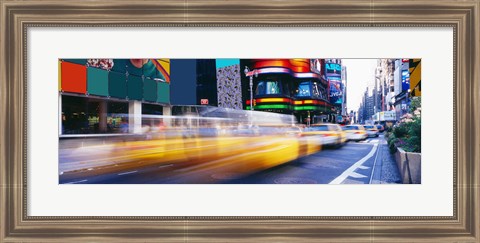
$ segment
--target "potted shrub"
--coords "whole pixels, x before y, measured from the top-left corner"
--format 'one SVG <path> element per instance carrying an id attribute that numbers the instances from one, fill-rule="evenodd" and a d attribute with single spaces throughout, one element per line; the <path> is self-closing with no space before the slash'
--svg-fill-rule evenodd
<path id="1" fill-rule="evenodd" d="M 412 100 L 410 112 L 402 116 L 397 125 L 394 127 L 389 135 L 387 140 L 390 152 L 395 155 L 397 164 L 404 183 L 413 183 L 415 184 L 420 183 L 421 177 L 421 114 L 420 97 L 414 97 Z"/>

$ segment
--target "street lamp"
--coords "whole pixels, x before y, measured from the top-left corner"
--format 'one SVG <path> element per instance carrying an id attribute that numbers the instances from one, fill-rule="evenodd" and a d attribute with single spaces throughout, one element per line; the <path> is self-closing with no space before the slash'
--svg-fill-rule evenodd
<path id="1" fill-rule="evenodd" d="M 245 66 L 244 72 L 246 76 L 250 78 L 249 80 L 250 94 L 250 109 L 252 112 L 254 108 L 253 107 L 253 75 L 255 75 L 255 77 L 258 77 L 258 73 L 256 69 L 255 69 L 252 71 L 249 70 L 248 66 Z"/>

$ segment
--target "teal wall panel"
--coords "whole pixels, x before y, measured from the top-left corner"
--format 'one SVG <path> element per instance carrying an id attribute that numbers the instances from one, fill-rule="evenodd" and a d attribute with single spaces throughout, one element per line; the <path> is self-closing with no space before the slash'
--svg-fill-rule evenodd
<path id="1" fill-rule="evenodd" d="M 87 89 L 88 93 L 92 95 L 107 96 L 109 95 L 108 88 L 109 90 L 108 83 L 108 71 L 100 69 L 94 68 L 89 67 L 88 69 L 87 67 Z"/>
<path id="2" fill-rule="evenodd" d="M 114 71 L 120 73 L 126 73 L 126 63 L 129 62 L 129 59 L 113 59 L 114 66 L 113 64 L 112 71 Z"/>
<path id="3" fill-rule="evenodd" d="M 156 102 L 157 100 L 157 82 L 153 80 L 149 79 L 145 79 L 144 81 L 144 85 L 143 96 L 145 101 Z"/>
<path id="4" fill-rule="evenodd" d="M 121 99 L 125 99 L 127 95 L 126 76 L 124 73 L 110 72 L 109 73 L 108 77 L 109 81 L 109 93 L 111 97 L 119 98 Z"/>
<path id="5" fill-rule="evenodd" d="M 127 95 L 129 100 L 142 100 L 143 98 L 143 81 L 141 77 L 139 77 L 130 75 L 128 76 L 127 89 Z"/>
<path id="6" fill-rule="evenodd" d="M 157 102 L 162 103 L 170 103 L 170 86 L 168 83 L 158 82 L 157 85 Z"/>

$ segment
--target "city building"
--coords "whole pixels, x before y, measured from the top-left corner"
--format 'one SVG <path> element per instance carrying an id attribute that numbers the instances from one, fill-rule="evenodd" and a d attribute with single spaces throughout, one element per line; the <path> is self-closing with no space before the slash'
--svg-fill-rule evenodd
<path id="1" fill-rule="evenodd" d="M 199 111 L 204 106 L 244 110 L 254 110 L 294 115 L 299 123 L 309 124 L 324 122 L 332 122 L 345 123 L 350 122 L 350 114 L 347 114 L 345 85 L 347 81 L 346 68 L 341 66 L 341 59 L 170 59 L 59 59 L 59 110 L 61 110 L 59 135 L 64 136 L 70 134 L 144 133 L 145 127 L 153 128 L 165 125 L 175 125 L 173 120 L 159 116 L 183 115 L 200 115 Z"/>
<path id="2" fill-rule="evenodd" d="M 409 59 L 398 59 L 395 61 L 394 84 L 394 91 L 395 95 L 394 100 L 395 100 L 394 104 L 396 113 L 396 117 L 400 117 L 408 112 L 409 104 L 410 81 L 409 72 Z"/>
<path id="3" fill-rule="evenodd" d="M 373 113 L 373 97 L 370 93 L 368 87 L 367 86 L 365 91 L 364 91 L 358 113 L 358 122 L 363 124 L 364 123 L 369 122 Z"/>
<path id="4" fill-rule="evenodd" d="M 394 77 L 395 63 L 395 59 L 380 59 L 382 60 L 381 65 L 381 69 L 382 71 L 380 79 L 381 79 L 384 86 L 383 91 L 383 106 L 382 111 L 389 111 L 394 109 L 393 104 L 395 103 L 391 100 L 394 96 Z"/>
<path id="5" fill-rule="evenodd" d="M 143 124 L 142 115 L 170 114 L 170 59 L 59 59 L 59 78 L 58 82 L 59 94 L 59 135 L 99 133 L 140 133 Z"/>
<path id="6" fill-rule="evenodd" d="M 375 70 L 375 85 L 373 93 L 373 100 L 374 112 L 371 118 L 373 123 L 379 123 L 384 125 L 388 122 L 391 122 L 395 120 L 393 103 L 394 91 L 394 69 L 395 59 L 377 59 L 377 67 Z"/>
<path id="7" fill-rule="evenodd" d="M 343 93 L 342 100 L 342 109 L 341 114 L 345 116 L 347 116 L 347 114 L 350 118 L 350 114 L 348 114 L 347 105 L 347 68 L 346 66 L 342 66 L 342 78 L 343 90 L 342 95 Z"/>
<path id="8" fill-rule="evenodd" d="M 335 122 L 336 116 L 341 110 L 341 105 L 334 105 L 338 103 L 342 105 L 341 64 L 338 64 L 339 59 L 331 59 L 327 60 L 319 59 L 249 59 L 245 60 L 241 60 L 241 65 L 245 67 L 244 71 L 245 75 L 242 75 L 242 95 L 245 105 L 245 109 L 249 109 L 295 115 L 297 122 L 308 124 L 322 122 Z M 334 84 L 328 80 L 336 80 Z"/>

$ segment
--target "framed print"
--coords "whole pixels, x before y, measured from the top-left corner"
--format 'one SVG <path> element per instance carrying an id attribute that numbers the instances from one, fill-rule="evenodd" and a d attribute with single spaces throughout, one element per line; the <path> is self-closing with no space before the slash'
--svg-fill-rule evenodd
<path id="1" fill-rule="evenodd" d="M 1 60 L 0 171 L 1 185 L 0 242 L 68 241 L 197 242 L 210 241 L 243 242 L 247 241 L 390 242 L 395 241 L 480 242 L 479 228 L 479 78 L 480 62 L 479 1 L 254 1 L 151 1 L 131 2 L 16 1 L 2 0 L 1 5 Z"/>

